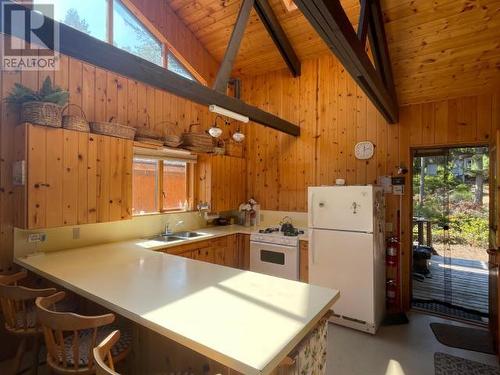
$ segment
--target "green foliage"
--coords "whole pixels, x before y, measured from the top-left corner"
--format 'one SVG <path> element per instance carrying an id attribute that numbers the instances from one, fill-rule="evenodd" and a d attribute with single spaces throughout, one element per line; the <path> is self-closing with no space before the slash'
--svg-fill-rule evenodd
<path id="1" fill-rule="evenodd" d="M 429 219 L 432 223 L 433 242 L 444 242 L 444 235 L 443 224 L 448 224 L 450 228 L 448 233 L 450 243 L 486 248 L 488 245 L 489 225 L 487 204 L 482 203 L 482 196 L 478 200 L 475 192 L 479 187 L 487 196 L 489 159 L 487 148 L 483 147 L 474 148 L 460 148 L 449 150 L 448 154 L 424 157 L 423 164 L 420 157 L 414 158 L 413 169 L 413 204 L 414 216 Z M 427 174 L 430 170 L 427 165 L 438 165 L 433 176 Z M 479 185 L 477 176 L 483 176 Z M 422 171 L 424 173 L 422 182 L 421 177 Z M 413 233 L 416 237 L 416 226 Z M 423 184 L 423 192 L 420 190 Z"/>
<path id="2" fill-rule="evenodd" d="M 450 193 L 450 201 L 453 202 L 473 201 L 474 195 L 471 190 L 471 187 L 465 184 L 458 184 Z"/>
<path id="3" fill-rule="evenodd" d="M 468 213 L 464 214 L 463 213 L 451 216 L 450 215 L 449 226 L 450 224 L 449 239 L 449 244 L 455 244 L 468 245 L 487 249 L 488 245 L 488 240 L 489 228 L 488 219 L 485 215 L 481 216 L 473 216 Z M 443 229 L 437 226 L 433 226 L 433 240 L 438 243 L 444 243 L 444 233 Z"/>
<path id="4" fill-rule="evenodd" d="M 37 91 L 35 91 L 25 86 L 18 83 L 15 83 L 14 87 L 10 93 L 6 98 L 6 101 L 10 103 L 20 105 L 27 102 L 33 101 L 48 102 L 57 104 L 61 106 L 65 105 L 68 101 L 69 97 L 69 92 L 62 89 L 56 86 L 52 87 L 51 77 L 47 76 L 43 83 L 41 88 Z"/>
<path id="5" fill-rule="evenodd" d="M 74 8 L 69 8 L 65 16 L 63 23 L 76 29 L 82 32 L 89 34 L 91 34 L 88 23 L 84 18 L 82 19 L 79 14 L 77 10 Z"/>

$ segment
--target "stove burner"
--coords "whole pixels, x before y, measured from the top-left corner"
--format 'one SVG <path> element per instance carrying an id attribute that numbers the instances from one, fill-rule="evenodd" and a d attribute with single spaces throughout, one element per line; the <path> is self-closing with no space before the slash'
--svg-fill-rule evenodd
<path id="1" fill-rule="evenodd" d="M 304 234 L 304 232 L 303 230 L 299 230 L 296 228 L 294 228 L 283 232 L 284 236 L 295 237 L 299 235 Z"/>
<path id="2" fill-rule="evenodd" d="M 259 230 L 259 233 L 263 233 L 268 234 L 276 232 L 279 232 L 279 228 L 275 228 L 270 227 L 263 229 Z"/>
<path id="3" fill-rule="evenodd" d="M 285 228 L 285 230 L 282 229 L 281 232 L 279 228 L 273 227 L 269 227 L 264 229 L 260 229 L 258 233 L 265 234 L 270 234 L 282 232 L 284 236 L 291 237 L 295 237 L 299 235 L 304 234 L 304 231 L 296 228 L 292 226 L 291 228 L 289 227 Z"/>

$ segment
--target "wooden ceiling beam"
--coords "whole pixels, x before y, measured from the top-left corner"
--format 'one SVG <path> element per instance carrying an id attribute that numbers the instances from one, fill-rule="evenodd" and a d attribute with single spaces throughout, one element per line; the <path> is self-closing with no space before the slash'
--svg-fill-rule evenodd
<path id="1" fill-rule="evenodd" d="M 369 26 L 370 12 L 370 7 L 368 4 L 370 0 L 360 0 L 360 12 L 358 24 L 357 34 L 358 38 L 363 46 L 366 44 L 367 35 Z"/>
<path id="2" fill-rule="evenodd" d="M 55 21 L 48 17 L 44 17 L 43 27 L 40 32 L 50 32 L 56 27 L 59 31 L 60 38 L 59 47 L 59 52 L 65 55 L 144 83 L 160 89 L 187 100 L 203 105 L 209 105 L 214 104 L 248 117 L 251 121 L 293 136 L 300 136 L 300 127 L 292 123 L 256 107 L 205 86 L 195 81 L 190 80 L 130 53 L 59 22 Z M 6 28 L 5 34 L 33 43 L 37 41 L 31 41 L 29 33 L 16 34 L 18 28 Z M 0 0 L 0 5 L 9 4 L 22 10 L 26 9 L 23 5 L 15 3 L 9 0 Z M 57 47 L 50 43 L 46 46 L 53 50 Z"/>
<path id="3" fill-rule="evenodd" d="M 301 64 L 289 40 L 280 24 L 269 3 L 268 0 L 255 0 L 254 7 L 256 11 L 283 58 L 293 76 L 296 77 L 300 76 L 301 72 Z"/>
<path id="4" fill-rule="evenodd" d="M 226 50 L 225 54 L 220 66 L 213 86 L 214 90 L 222 93 L 226 93 L 231 74 L 236 56 L 240 47 L 241 43 L 250 15 L 252 9 L 254 5 L 254 0 L 243 0 L 241 7 Z"/>
<path id="5" fill-rule="evenodd" d="M 396 96 L 391 90 L 386 87 L 385 83 L 373 65 L 368 55 L 365 51 L 365 47 L 360 41 L 339 0 L 295 0 L 296 4 L 330 49 L 336 56 L 360 87 L 389 123 L 398 123 L 399 109 Z M 371 13 L 374 8 L 370 7 Z"/>
<path id="6" fill-rule="evenodd" d="M 393 76 L 392 69 L 384 26 L 383 16 L 379 0 L 362 0 L 367 1 L 370 8 L 369 13 L 369 36 L 371 48 L 373 55 L 376 69 L 384 82 L 385 86 L 394 98 L 396 98 L 396 93 Z"/>

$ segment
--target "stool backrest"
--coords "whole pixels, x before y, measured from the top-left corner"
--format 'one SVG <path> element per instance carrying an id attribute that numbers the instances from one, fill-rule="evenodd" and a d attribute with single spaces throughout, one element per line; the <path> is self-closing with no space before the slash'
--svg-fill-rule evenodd
<path id="1" fill-rule="evenodd" d="M 99 327 L 112 323 L 115 318 L 113 314 L 107 314 L 99 316 L 84 316 L 73 313 L 65 312 L 58 312 L 54 311 L 54 305 L 65 297 L 65 292 L 59 292 L 47 297 L 36 298 L 37 316 L 43 331 L 47 348 L 48 360 L 49 365 L 60 372 L 69 374 L 77 372 L 81 372 L 85 369 L 91 370 L 94 368 L 93 349 L 97 344 L 97 331 Z M 80 334 L 85 330 L 89 330 L 88 334 L 91 336 L 89 346 L 80 348 Z M 69 346 L 67 340 L 68 334 L 72 334 L 71 342 Z"/>
<path id="2" fill-rule="evenodd" d="M 11 275 L 0 275 L 0 303 L 5 320 L 6 328 L 10 331 L 16 332 L 27 331 L 34 328 L 36 324 L 34 313 L 34 303 L 36 298 L 52 295 L 57 291 L 53 288 L 40 289 L 39 290 L 16 285 L 18 281 L 24 279 L 27 275 L 26 271 L 22 271 Z"/>
<path id="3" fill-rule="evenodd" d="M 113 361 L 111 353 L 111 348 L 117 343 L 120 338 L 120 331 L 115 330 L 102 341 L 93 351 L 96 369 L 96 375 L 119 375 L 115 370 Z M 107 359 L 109 366 L 105 363 Z"/>

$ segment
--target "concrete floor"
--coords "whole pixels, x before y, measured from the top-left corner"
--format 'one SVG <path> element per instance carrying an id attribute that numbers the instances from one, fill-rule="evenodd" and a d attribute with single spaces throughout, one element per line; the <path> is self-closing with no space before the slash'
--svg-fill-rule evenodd
<path id="1" fill-rule="evenodd" d="M 429 325 L 432 322 L 441 322 L 460 325 L 462 324 L 437 317 L 414 312 L 408 314 L 411 324 L 405 325 L 381 327 L 376 336 L 374 336 L 331 324 L 329 332 L 327 375 L 434 375 L 433 357 L 435 352 L 442 352 L 494 366 L 498 366 L 497 356 L 451 348 L 440 344 L 435 338 Z M 0 364 L 0 374 L 7 374 L 8 363 L 4 362 Z M 43 375 L 47 374 L 47 366 L 41 366 L 38 374 Z M 26 360 L 30 360 L 28 355 Z"/>
<path id="2" fill-rule="evenodd" d="M 440 344 L 436 339 L 429 325 L 432 321 L 458 325 L 462 324 L 437 317 L 411 311 L 408 315 L 411 324 L 405 325 L 381 327 L 376 336 L 374 336 L 331 324 L 329 332 L 327 375 L 434 375 L 434 363 L 433 358 L 435 352 L 441 352 L 491 365 L 498 366 L 497 356 L 452 348 Z"/>

